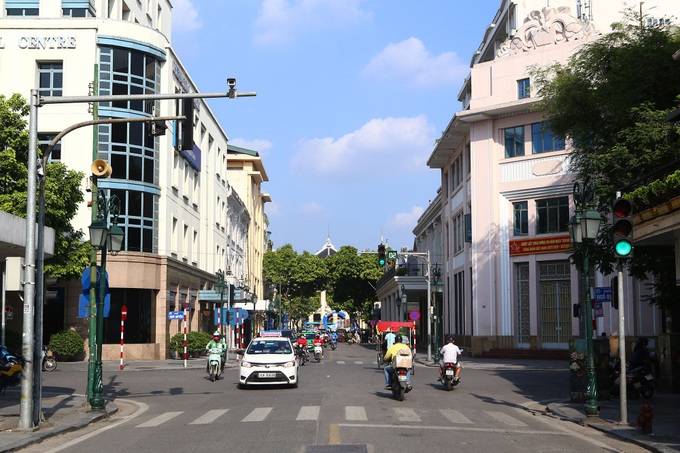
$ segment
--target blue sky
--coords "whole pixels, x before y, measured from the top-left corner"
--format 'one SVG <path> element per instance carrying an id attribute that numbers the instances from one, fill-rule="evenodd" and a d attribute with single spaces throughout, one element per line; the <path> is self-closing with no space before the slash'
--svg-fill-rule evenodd
<path id="1" fill-rule="evenodd" d="M 413 247 L 413 228 L 440 185 L 440 172 L 425 165 L 435 143 L 460 105 L 456 97 L 469 70 L 470 60 L 500 5 L 500 1 L 438 0 L 174 0 L 172 43 L 175 50 L 201 92 L 227 91 L 226 77 L 236 77 L 238 91 L 256 91 L 258 96 L 233 100 L 215 99 L 208 101 L 232 144 L 259 151 L 270 180 L 261 186 L 274 200 L 265 207 L 275 248 L 290 242 L 298 253 L 319 251 L 329 235 L 336 248 L 346 245 L 375 251 L 382 238 L 391 248 Z"/>

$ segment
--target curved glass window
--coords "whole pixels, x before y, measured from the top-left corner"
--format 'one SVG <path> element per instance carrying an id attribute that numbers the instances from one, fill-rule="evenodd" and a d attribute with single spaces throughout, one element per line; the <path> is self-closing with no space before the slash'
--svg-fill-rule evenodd
<path id="1" fill-rule="evenodd" d="M 111 164 L 113 171 L 110 182 L 101 182 L 105 187 L 110 183 L 111 194 L 115 194 L 121 201 L 119 224 L 125 231 L 124 250 L 129 251 L 152 253 L 157 253 L 158 189 L 157 139 L 145 133 L 145 123 L 139 122 L 100 124 L 98 130 L 98 156 Z M 100 72 L 99 95 L 121 95 L 156 94 L 159 87 L 160 63 L 155 56 L 146 54 L 137 50 L 114 47 L 100 47 Z M 134 101 L 99 103 L 99 118 L 126 118 L 151 116 L 154 110 L 154 102 Z M 126 189 L 121 188 L 120 181 L 125 181 Z"/>

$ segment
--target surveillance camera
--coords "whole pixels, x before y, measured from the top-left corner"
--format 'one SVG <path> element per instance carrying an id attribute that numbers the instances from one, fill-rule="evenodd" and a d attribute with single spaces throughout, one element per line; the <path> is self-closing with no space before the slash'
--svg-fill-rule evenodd
<path id="1" fill-rule="evenodd" d="M 234 78 L 228 78 L 227 81 L 227 83 L 230 88 L 234 88 L 236 84 L 236 79 Z"/>

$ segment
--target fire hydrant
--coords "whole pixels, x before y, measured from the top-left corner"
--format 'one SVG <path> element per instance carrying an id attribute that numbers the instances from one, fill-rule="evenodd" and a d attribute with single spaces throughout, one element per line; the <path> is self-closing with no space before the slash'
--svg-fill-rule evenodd
<path id="1" fill-rule="evenodd" d="M 647 400 L 644 400 L 641 407 L 640 412 L 637 418 L 637 423 L 642 429 L 642 434 L 652 434 L 653 428 L 652 430 L 653 411 L 652 407 Z"/>

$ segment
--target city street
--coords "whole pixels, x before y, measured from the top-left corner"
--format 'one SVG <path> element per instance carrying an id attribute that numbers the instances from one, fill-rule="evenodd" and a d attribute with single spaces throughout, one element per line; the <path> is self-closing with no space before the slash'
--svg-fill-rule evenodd
<path id="1" fill-rule="evenodd" d="M 336 352 L 326 348 L 322 363 L 310 363 L 300 368 L 300 388 L 270 388 L 236 389 L 238 367 L 226 370 L 222 380 L 212 383 L 201 369 L 104 372 L 105 395 L 119 407 L 117 415 L 81 430 L 63 435 L 23 450 L 27 452 L 64 451 L 97 451 L 103 453 L 129 451 L 217 451 L 304 452 L 343 451 L 387 452 L 392 451 L 455 451 L 485 452 L 497 449 L 504 451 L 621 451 L 634 452 L 647 450 L 606 436 L 600 432 L 542 414 L 547 402 L 566 397 L 568 373 L 561 363 L 540 361 L 536 366 L 471 362 L 463 372 L 459 386 L 449 393 L 436 381 L 437 368 L 417 365 L 412 381 L 415 389 L 401 403 L 384 390 L 383 372 L 376 366 L 374 346 L 340 344 Z M 87 378 L 84 364 L 63 364 L 56 373 L 45 373 L 44 390 L 83 393 Z"/>

